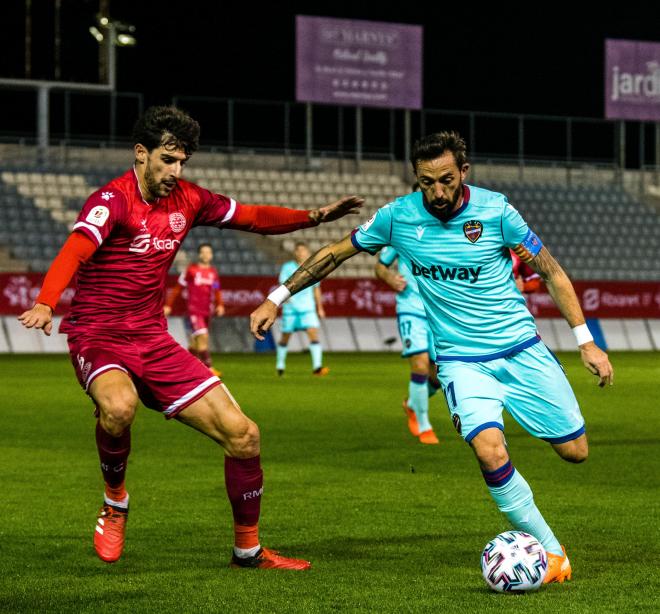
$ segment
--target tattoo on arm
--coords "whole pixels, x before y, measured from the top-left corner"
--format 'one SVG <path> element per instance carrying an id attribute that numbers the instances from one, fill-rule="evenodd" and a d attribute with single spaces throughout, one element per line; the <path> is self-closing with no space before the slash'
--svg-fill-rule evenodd
<path id="1" fill-rule="evenodd" d="M 559 264 L 546 248 L 544 246 L 535 258 L 528 262 L 529 266 L 537 272 L 545 282 L 547 282 L 559 275 L 565 275 L 565 273 Z"/>
<path id="2" fill-rule="evenodd" d="M 542 278 L 546 282 L 547 288 L 556 305 L 570 326 L 574 327 L 584 323 L 585 319 L 577 296 L 570 280 L 559 264 L 544 246 L 536 257 L 528 263 Z"/>
<path id="3" fill-rule="evenodd" d="M 349 237 L 339 242 L 323 247 L 302 264 L 284 284 L 291 293 L 294 294 L 320 281 L 333 271 L 345 260 L 356 254 L 358 250 L 353 247 Z"/>

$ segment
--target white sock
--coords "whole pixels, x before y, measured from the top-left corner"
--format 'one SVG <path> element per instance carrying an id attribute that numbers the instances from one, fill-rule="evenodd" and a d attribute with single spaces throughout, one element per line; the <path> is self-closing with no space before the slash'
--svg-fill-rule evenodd
<path id="1" fill-rule="evenodd" d="M 114 507 L 122 508 L 124 509 L 128 509 L 129 499 L 129 495 L 128 494 L 120 501 L 115 501 L 104 495 L 104 499 L 105 503 Z"/>
<path id="2" fill-rule="evenodd" d="M 261 545 L 254 546 L 256 547 L 245 549 L 234 546 L 234 552 L 238 558 L 243 558 L 254 557 L 261 548 Z"/>

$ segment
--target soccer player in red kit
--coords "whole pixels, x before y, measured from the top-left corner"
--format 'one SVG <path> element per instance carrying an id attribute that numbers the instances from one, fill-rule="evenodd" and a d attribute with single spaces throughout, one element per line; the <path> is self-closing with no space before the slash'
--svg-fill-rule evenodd
<path id="1" fill-rule="evenodd" d="M 352 196 L 312 211 L 239 204 L 232 198 L 212 193 L 181 178 L 183 166 L 198 147 L 199 124 L 185 113 L 173 107 L 151 107 L 136 123 L 133 134 L 135 166 L 88 197 L 65 245 L 51 265 L 35 305 L 18 317 L 25 327 L 51 332 L 53 310 L 72 276 L 77 273 L 76 291 L 70 311 L 59 330 L 67 334 L 71 357 L 79 382 L 96 405 L 96 439 L 105 485 L 104 501 L 95 526 L 94 543 L 98 557 L 110 563 L 120 558 L 123 549 L 129 499 L 124 481 L 131 440 L 130 428 L 138 401 L 207 435 L 225 449 L 225 484 L 234 517 L 235 541 L 231 564 L 238 567 L 308 569 L 310 562 L 284 557 L 259 545 L 258 528 L 263 481 L 260 459 L 260 437 L 257 425 L 244 414 L 224 384 L 168 334 L 163 305 L 166 275 L 182 242 L 193 226 L 207 225 L 267 234 L 284 233 L 340 218 L 359 209 L 363 200 Z"/>
<path id="2" fill-rule="evenodd" d="M 164 316 L 170 316 L 175 301 L 181 293 L 185 290 L 187 311 L 186 318 L 186 327 L 190 335 L 189 352 L 201 360 L 211 371 L 214 375 L 221 376 L 220 372 L 213 368 L 209 347 L 209 330 L 211 314 L 221 318 L 225 314 L 218 272 L 212 265 L 213 257 L 213 249 L 210 244 L 204 243 L 199 246 L 197 251 L 198 257 L 197 263 L 191 265 L 180 275 L 176 285 L 167 298 L 164 308 Z"/>

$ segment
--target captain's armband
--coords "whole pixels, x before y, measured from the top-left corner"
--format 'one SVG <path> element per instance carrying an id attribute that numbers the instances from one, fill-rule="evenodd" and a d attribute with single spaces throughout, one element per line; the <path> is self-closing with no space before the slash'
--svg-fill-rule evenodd
<path id="1" fill-rule="evenodd" d="M 530 229 L 529 229 L 523 241 L 512 249 L 523 262 L 529 263 L 535 257 L 536 257 L 543 247 L 543 245 L 539 237 Z"/>

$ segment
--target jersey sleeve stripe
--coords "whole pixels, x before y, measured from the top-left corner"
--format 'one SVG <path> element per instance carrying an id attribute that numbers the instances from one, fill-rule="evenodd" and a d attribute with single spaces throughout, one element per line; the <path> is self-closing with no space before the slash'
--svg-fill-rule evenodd
<path id="1" fill-rule="evenodd" d="M 226 223 L 232 219 L 236 210 L 236 201 L 232 198 L 230 198 L 230 206 L 228 211 L 225 215 L 221 221 L 222 224 Z"/>
<path id="2" fill-rule="evenodd" d="M 358 250 L 362 252 L 366 252 L 372 255 L 375 255 L 376 251 L 373 251 L 362 246 L 358 241 L 356 234 L 358 231 L 358 229 L 354 229 L 351 234 L 351 241 L 354 247 Z"/>
<path id="3" fill-rule="evenodd" d="M 73 226 L 73 230 L 76 230 L 80 228 L 84 228 L 90 232 L 96 240 L 99 246 L 100 246 L 103 241 L 103 239 L 100 233 L 97 228 L 90 224 L 83 222 L 78 222 Z"/>

